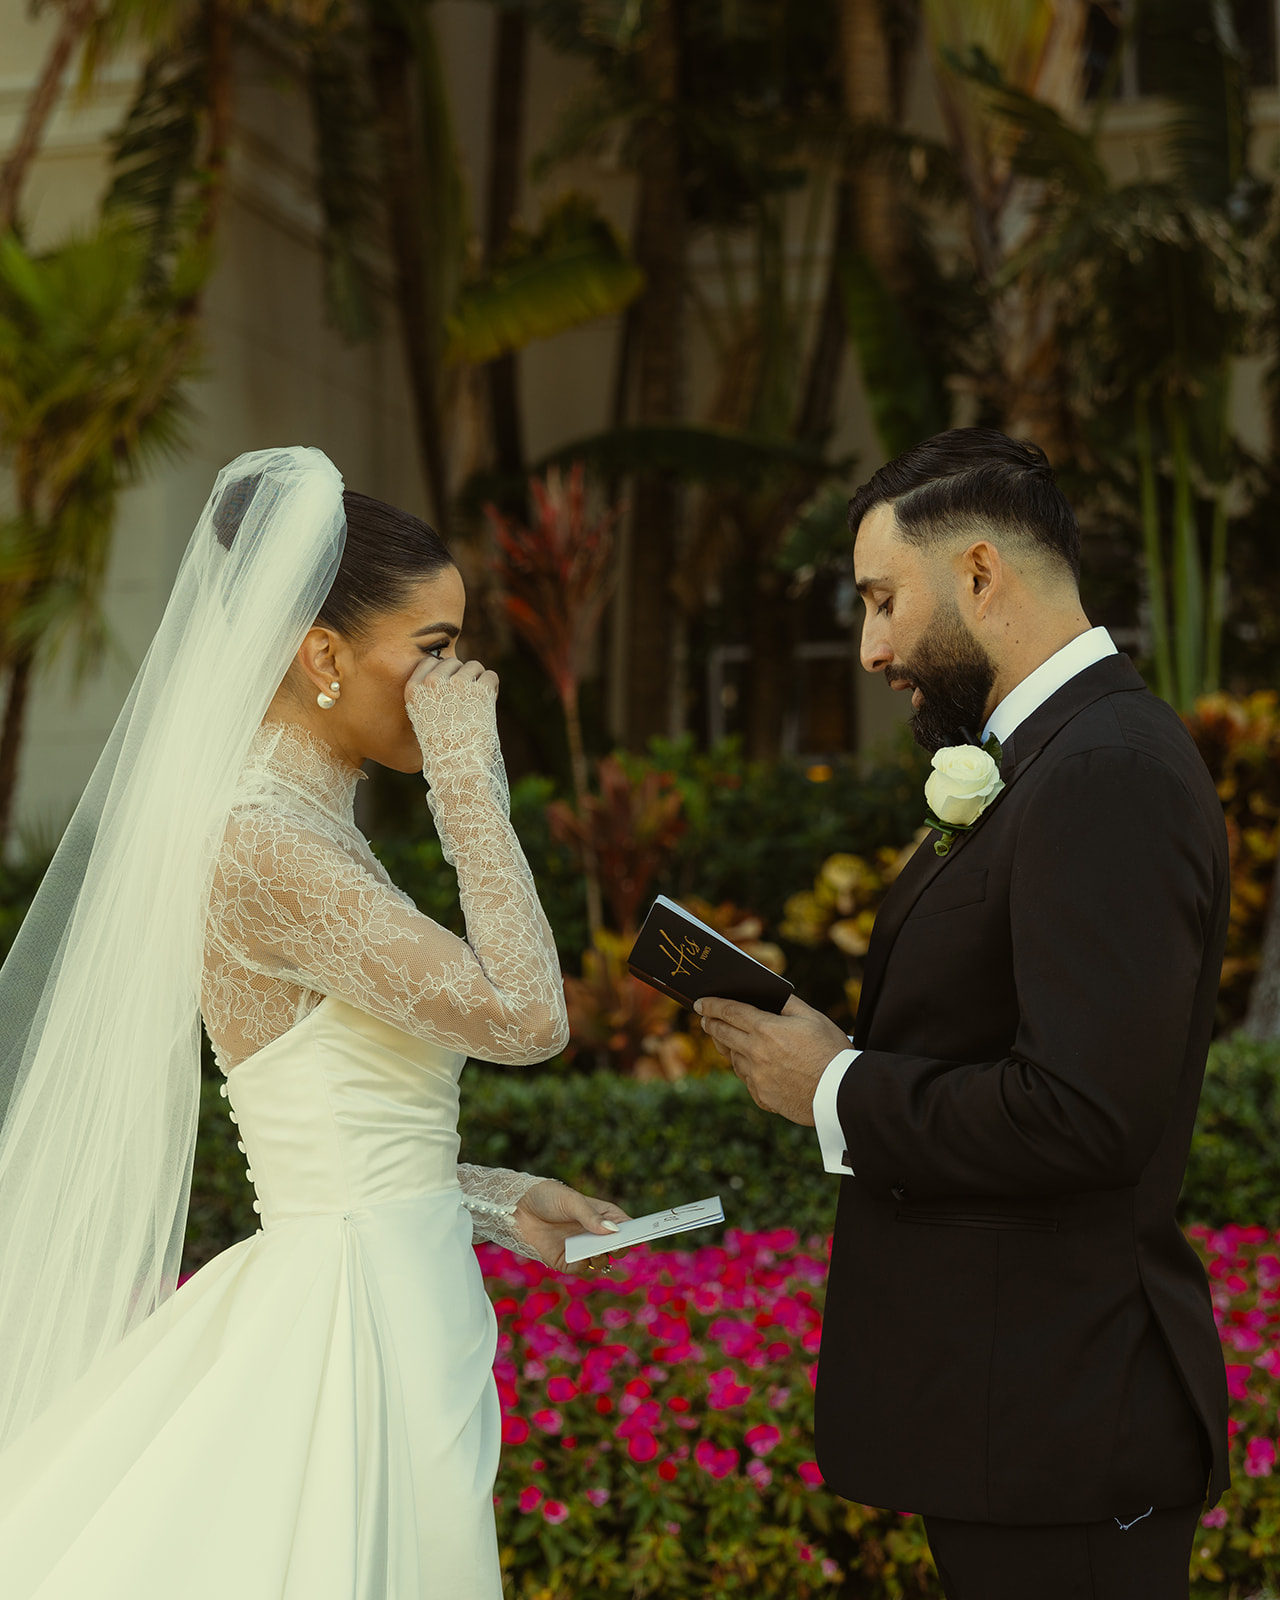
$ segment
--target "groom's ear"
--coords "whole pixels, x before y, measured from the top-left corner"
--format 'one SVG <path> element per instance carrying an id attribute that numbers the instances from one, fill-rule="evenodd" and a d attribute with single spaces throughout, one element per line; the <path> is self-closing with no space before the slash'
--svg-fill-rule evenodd
<path id="1" fill-rule="evenodd" d="M 967 548 L 960 557 L 960 570 L 964 590 L 975 617 L 982 619 L 987 615 L 1004 582 L 1004 565 L 998 548 L 988 540 L 979 540 Z"/>

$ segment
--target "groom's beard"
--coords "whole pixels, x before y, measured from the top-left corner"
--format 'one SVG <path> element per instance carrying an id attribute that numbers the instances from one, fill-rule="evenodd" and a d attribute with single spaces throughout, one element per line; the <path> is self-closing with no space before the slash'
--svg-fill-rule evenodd
<path id="1" fill-rule="evenodd" d="M 986 708 L 997 670 L 988 653 L 963 624 L 957 605 L 941 601 L 919 641 L 913 658 L 885 669 L 889 684 L 908 681 L 922 692 L 923 704 L 911 712 L 910 725 L 914 740 L 929 752 L 979 739 L 986 716 Z"/>

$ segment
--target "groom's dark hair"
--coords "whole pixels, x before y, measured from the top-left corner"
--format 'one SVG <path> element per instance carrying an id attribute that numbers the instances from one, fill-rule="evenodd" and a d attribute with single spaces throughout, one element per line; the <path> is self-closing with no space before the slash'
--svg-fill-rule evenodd
<path id="1" fill-rule="evenodd" d="M 910 543 L 928 546 L 987 531 L 1006 534 L 1020 544 L 1067 567 L 1076 580 L 1080 569 L 1080 531 L 1074 512 L 1056 482 L 1048 459 L 1041 447 L 990 428 L 970 427 L 948 430 L 920 443 L 880 468 L 856 493 L 849 503 L 849 525 L 855 536 L 866 514 L 879 505 L 892 504 L 897 531 Z"/>

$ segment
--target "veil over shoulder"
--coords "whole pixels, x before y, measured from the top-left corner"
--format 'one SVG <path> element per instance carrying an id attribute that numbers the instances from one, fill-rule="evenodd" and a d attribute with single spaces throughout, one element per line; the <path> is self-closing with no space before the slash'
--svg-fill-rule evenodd
<path id="1" fill-rule="evenodd" d="M 341 476 L 318 449 L 295 447 L 245 453 L 220 472 L 181 564 L 167 609 L 123 710 L 0 977 L 0 1450 L 148 1317 L 176 1286 L 187 1206 L 199 1095 L 199 1003 L 205 903 L 237 778 L 264 712 L 332 583 L 346 538 Z"/>

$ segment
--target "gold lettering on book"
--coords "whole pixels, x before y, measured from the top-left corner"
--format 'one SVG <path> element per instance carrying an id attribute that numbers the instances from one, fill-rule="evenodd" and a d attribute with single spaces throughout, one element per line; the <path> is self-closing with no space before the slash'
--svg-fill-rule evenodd
<path id="1" fill-rule="evenodd" d="M 698 941 L 690 937 L 675 939 L 665 929 L 659 929 L 659 942 L 663 952 L 672 963 L 671 977 L 696 975 L 701 966 L 710 955 L 710 946 L 701 947 Z"/>

